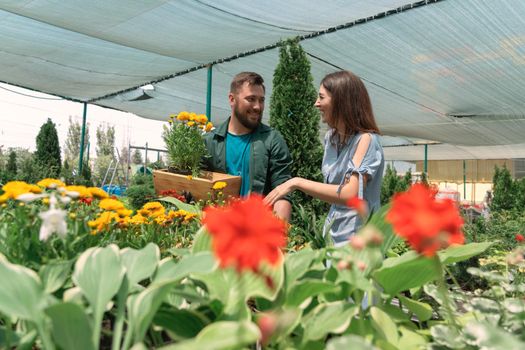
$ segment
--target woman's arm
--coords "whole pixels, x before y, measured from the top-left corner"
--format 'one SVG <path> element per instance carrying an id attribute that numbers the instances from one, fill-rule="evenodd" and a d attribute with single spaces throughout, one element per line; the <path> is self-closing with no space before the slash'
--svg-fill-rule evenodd
<path id="1" fill-rule="evenodd" d="M 348 199 L 358 195 L 358 174 L 352 174 L 349 181 L 344 184 L 339 195 L 337 192 L 339 185 L 321 183 L 297 177 L 293 178 L 278 186 L 265 197 L 265 203 L 272 205 L 278 200 L 289 193 L 295 190 L 299 190 L 311 196 L 332 204 L 345 204 Z M 371 141 L 371 135 L 365 134 L 361 137 L 352 161 L 356 167 L 360 167 Z M 363 186 L 366 186 L 366 175 L 363 179 Z"/>

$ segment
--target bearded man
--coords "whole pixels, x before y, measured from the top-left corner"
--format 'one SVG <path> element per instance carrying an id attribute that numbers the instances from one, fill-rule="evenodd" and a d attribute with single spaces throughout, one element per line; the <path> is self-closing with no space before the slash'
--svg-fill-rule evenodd
<path id="1" fill-rule="evenodd" d="M 264 79 L 258 74 L 253 72 L 243 72 L 236 75 L 232 80 L 228 97 L 231 108 L 231 117 L 211 132 L 205 135 L 205 141 L 210 157 L 205 159 L 206 167 L 210 170 L 241 176 L 242 180 L 240 195 L 245 197 L 251 193 L 258 193 L 265 196 L 276 187 L 291 178 L 291 168 L 292 160 L 286 143 L 279 132 L 261 122 L 264 109 L 265 95 Z M 291 205 L 287 196 L 275 203 L 273 208 L 276 215 L 288 221 L 291 213 Z"/>

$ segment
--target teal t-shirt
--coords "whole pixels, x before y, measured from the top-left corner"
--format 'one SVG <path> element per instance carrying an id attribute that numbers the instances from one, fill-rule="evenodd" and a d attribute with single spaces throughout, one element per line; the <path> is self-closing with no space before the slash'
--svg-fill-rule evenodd
<path id="1" fill-rule="evenodd" d="M 238 135 L 234 135 L 228 132 L 226 139 L 226 169 L 228 174 L 237 176 L 241 176 L 242 180 L 241 183 L 240 196 L 246 196 L 250 191 L 249 169 L 250 153 L 250 143 L 252 134 Z"/>

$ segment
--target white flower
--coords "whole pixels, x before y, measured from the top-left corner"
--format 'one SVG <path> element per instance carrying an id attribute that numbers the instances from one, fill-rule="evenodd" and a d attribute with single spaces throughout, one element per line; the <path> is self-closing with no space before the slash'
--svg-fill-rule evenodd
<path id="1" fill-rule="evenodd" d="M 48 196 L 45 194 L 44 194 L 24 193 L 16 197 L 17 200 L 22 201 L 26 203 L 39 199 L 46 197 Z"/>
<path id="2" fill-rule="evenodd" d="M 80 195 L 80 193 L 76 191 L 65 191 L 65 194 L 70 197 L 74 199 L 78 198 Z"/>
<path id="3" fill-rule="evenodd" d="M 61 238 L 65 238 L 67 231 L 67 225 L 65 220 L 67 213 L 65 210 L 51 208 L 53 209 L 43 212 L 42 211 L 39 215 L 42 220 L 42 224 L 40 229 L 39 238 L 40 240 L 45 241 L 54 233 L 57 233 Z M 51 197 L 53 200 L 54 196 Z"/>
<path id="4" fill-rule="evenodd" d="M 71 202 L 71 198 L 69 197 L 60 197 L 60 201 L 64 204 L 69 204 Z"/>

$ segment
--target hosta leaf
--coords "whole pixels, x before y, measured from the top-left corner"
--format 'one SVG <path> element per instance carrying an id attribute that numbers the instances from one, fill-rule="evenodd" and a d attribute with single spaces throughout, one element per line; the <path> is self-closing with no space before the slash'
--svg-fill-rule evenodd
<path id="1" fill-rule="evenodd" d="M 304 340 L 316 340 L 324 338 L 329 333 L 334 333 L 336 334 L 344 332 L 348 327 L 352 318 L 358 311 L 358 307 L 347 302 L 339 301 L 340 302 L 326 303 L 318 305 L 305 316 L 304 315 L 302 323 L 304 330 Z"/>
<path id="2" fill-rule="evenodd" d="M 92 328 L 87 315 L 82 307 L 76 304 L 70 303 L 60 303 L 49 307 L 45 311 L 52 321 L 52 335 L 55 342 L 63 349 L 68 349 L 89 350 L 96 349 L 91 338 Z"/>
<path id="3" fill-rule="evenodd" d="M 59 261 L 40 266 L 39 275 L 41 279 L 45 289 L 45 293 L 53 293 L 63 286 L 64 284 L 70 276 L 71 267 L 73 263 L 70 261 Z"/>
<path id="4" fill-rule="evenodd" d="M 131 287 L 132 286 L 149 277 L 153 274 L 157 267 L 160 257 L 160 252 L 158 246 L 152 243 L 150 243 L 140 250 L 137 250 L 129 248 L 125 248 L 120 251 L 121 259 L 123 265 L 126 269 L 126 274 Z"/>

